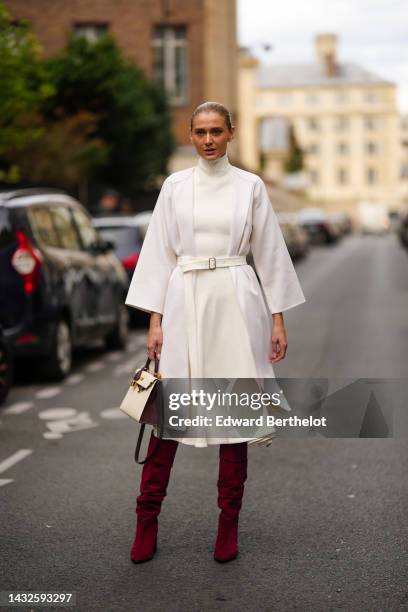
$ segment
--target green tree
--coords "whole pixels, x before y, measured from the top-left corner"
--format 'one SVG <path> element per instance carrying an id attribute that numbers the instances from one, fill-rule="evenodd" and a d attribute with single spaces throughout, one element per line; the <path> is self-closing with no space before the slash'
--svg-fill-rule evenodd
<path id="1" fill-rule="evenodd" d="M 98 171 L 96 176 L 99 180 L 130 192 L 142 189 L 156 176 L 166 172 L 166 163 L 174 147 L 170 124 L 170 116 L 164 95 L 156 86 L 145 78 L 138 67 L 123 57 L 114 39 L 108 35 L 95 42 L 89 42 L 85 38 L 71 37 L 63 53 L 47 61 L 50 78 L 56 92 L 47 101 L 45 106 L 47 115 L 51 119 L 59 115 L 70 116 L 85 110 L 97 118 L 95 136 L 109 145 L 109 152 L 104 164 Z"/>
<path id="2" fill-rule="evenodd" d="M 0 1 L 0 157 L 0 180 L 7 181 L 19 181 L 21 173 L 19 166 L 10 159 L 10 154 L 16 156 L 28 145 L 41 138 L 44 129 L 41 123 L 41 107 L 43 103 L 53 92 L 52 86 L 47 82 L 45 68 L 41 61 L 39 46 L 28 25 L 24 24 L 14 25 L 3 4 Z"/>
<path id="3" fill-rule="evenodd" d="M 102 140 L 94 136 L 96 128 L 96 118 L 89 112 L 80 111 L 68 117 L 56 112 L 52 118 L 47 118 L 44 113 L 46 101 L 55 96 L 55 89 L 49 77 L 48 67 L 41 56 L 41 48 L 28 23 L 15 24 L 0 1 L 0 180 L 9 183 L 17 183 L 46 184 L 75 190 L 91 178 L 96 167 L 104 163 L 107 157 L 108 148 Z"/>
<path id="4" fill-rule="evenodd" d="M 291 124 L 289 134 L 289 146 L 288 157 L 285 163 L 285 171 L 290 174 L 298 172 L 303 169 L 303 151 L 298 144 L 293 127 Z"/>
<path id="5" fill-rule="evenodd" d="M 40 137 L 26 144 L 23 150 L 16 152 L 10 153 L 10 159 L 14 161 L 25 181 L 34 184 L 44 184 L 70 190 L 77 192 L 81 191 L 86 200 L 87 196 L 82 188 L 93 177 L 96 168 L 104 164 L 108 154 L 108 147 L 104 142 L 94 136 L 96 128 L 96 118 L 91 114 L 83 111 L 69 117 L 63 117 L 57 121 L 44 121 L 42 133 Z"/>

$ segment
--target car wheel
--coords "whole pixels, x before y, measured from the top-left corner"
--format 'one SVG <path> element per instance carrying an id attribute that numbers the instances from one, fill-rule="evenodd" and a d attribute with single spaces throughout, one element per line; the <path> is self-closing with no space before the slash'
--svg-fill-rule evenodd
<path id="1" fill-rule="evenodd" d="M 62 380 L 69 374 L 72 364 L 72 341 L 70 329 L 68 323 L 64 319 L 60 319 L 57 323 L 51 349 L 50 353 L 43 364 L 43 370 L 46 376 L 56 380 Z"/>
<path id="2" fill-rule="evenodd" d="M 13 376 L 13 359 L 10 351 L 3 340 L 0 340 L 0 404 L 5 401 L 9 391 L 12 384 Z"/>
<path id="3" fill-rule="evenodd" d="M 125 304 L 120 304 L 118 311 L 118 315 L 117 320 L 113 329 L 105 338 L 105 345 L 108 350 L 121 350 L 125 348 L 127 342 L 129 326 L 129 315 L 127 307 Z"/>

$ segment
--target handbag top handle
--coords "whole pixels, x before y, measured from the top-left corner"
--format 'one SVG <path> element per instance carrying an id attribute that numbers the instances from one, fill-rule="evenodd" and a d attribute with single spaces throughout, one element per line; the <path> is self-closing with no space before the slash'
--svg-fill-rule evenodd
<path id="1" fill-rule="evenodd" d="M 157 374 L 159 369 L 159 361 L 156 357 L 155 360 L 154 374 Z M 146 365 L 145 363 L 144 369 L 147 369 L 148 371 L 151 362 L 151 358 L 147 358 Z"/>

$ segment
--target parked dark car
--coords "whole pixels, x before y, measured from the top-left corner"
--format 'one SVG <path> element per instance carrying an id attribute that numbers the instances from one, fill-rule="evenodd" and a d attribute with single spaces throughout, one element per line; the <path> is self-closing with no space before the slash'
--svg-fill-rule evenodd
<path id="1" fill-rule="evenodd" d="M 127 278 L 119 261 L 111 252 L 112 246 L 98 235 L 87 212 L 78 201 L 60 192 L 41 190 L 19 190 L 0 194 L 0 320 L 6 337 L 16 357 L 41 357 L 41 365 L 47 376 L 61 380 L 71 369 L 72 349 L 98 337 L 104 338 L 107 348 L 124 348 L 127 336 L 128 313 L 124 303 L 127 287 Z"/>
<path id="2" fill-rule="evenodd" d="M 331 223 L 337 228 L 340 235 L 343 236 L 349 234 L 351 234 L 353 230 L 353 226 L 352 221 L 350 217 L 347 213 L 340 211 L 336 212 L 332 212 L 328 213 L 328 217 Z"/>
<path id="3" fill-rule="evenodd" d="M 398 224 L 396 230 L 401 244 L 404 248 L 408 249 L 408 209 L 400 211 Z"/>
<path id="4" fill-rule="evenodd" d="M 131 216 L 114 215 L 102 217 L 98 216 L 93 218 L 93 224 L 103 238 L 113 243 L 115 254 L 122 263 L 128 277 L 128 284 L 130 284 L 139 256 L 152 212 L 148 211 Z M 129 308 L 130 316 L 132 323 L 136 325 L 146 325 L 149 320 L 149 315 L 139 310 Z"/>
<path id="5" fill-rule="evenodd" d="M 293 261 L 306 256 L 310 248 L 310 240 L 307 231 L 297 223 L 294 213 L 286 213 L 278 212 L 277 215 L 280 227 L 287 247 L 290 255 Z"/>
<path id="6" fill-rule="evenodd" d="M 310 243 L 307 233 L 297 223 L 293 213 L 289 213 L 277 212 L 277 216 L 280 228 L 291 259 L 294 261 L 306 256 L 310 248 Z M 259 280 L 259 278 L 254 261 L 252 251 L 247 256 L 247 262 L 254 270 Z"/>
<path id="7" fill-rule="evenodd" d="M 106 240 L 114 244 L 114 250 L 115 254 L 121 262 L 127 273 L 130 281 L 138 259 L 148 224 L 152 213 L 149 212 L 131 216 L 114 215 L 93 217 L 92 221 L 99 234 Z"/>
<path id="8" fill-rule="evenodd" d="M 13 361 L 12 352 L 0 325 L 0 405 L 6 399 L 12 383 L 13 377 Z"/>
<path id="9" fill-rule="evenodd" d="M 323 209 L 313 208 L 306 208 L 299 211 L 297 215 L 297 221 L 308 233 L 311 244 L 331 244 L 337 242 L 340 237 L 340 233 L 336 226 L 332 222 L 327 214 Z"/>
<path id="10" fill-rule="evenodd" d="M 389 210 L 388 216 L 389 216 L 390 227 L 391 231 L 398 232 L 399 226 L 400 228 L 401 218 L 404 216 L 403 211 L 392 209 L 394 210 Z"/>

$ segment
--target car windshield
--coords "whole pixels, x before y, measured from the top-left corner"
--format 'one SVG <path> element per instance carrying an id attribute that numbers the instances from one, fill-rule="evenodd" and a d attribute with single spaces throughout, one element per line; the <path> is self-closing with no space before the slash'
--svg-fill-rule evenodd
<path id="1" fill-rule="evenodd" d="M 135 252 L 140 252 L 142 242 L 139 233 L 139 228 L 132 226 L 109 226 L 107 227 L 98 227 L 97 230 L 104 239 L 112 241 L 115 243 L 115 253 L 121 260 Z"/>

